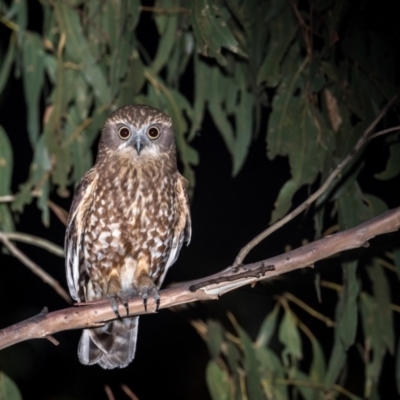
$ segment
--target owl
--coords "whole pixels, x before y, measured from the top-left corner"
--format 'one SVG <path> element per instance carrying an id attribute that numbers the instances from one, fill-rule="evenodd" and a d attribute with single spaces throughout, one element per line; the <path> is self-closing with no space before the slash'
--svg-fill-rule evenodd
<path id="1" fill-rule="evenodd" d="M 178 172 L 177 166 L 175 138 L 171 119 L 157 109 L 144 105 L 130 105 L 119 109 L 110 115 L 103 126 L 95 165 L 83 177 L 76 189 L 68 220 L 65 239 L 66 273 L 70 294 L 78 303 L 108 298 L 118 317 L 117 301 L 122 301 L 128 312 L 127 299 L 133 295 L 140 295 L 146 309 L 147 299 L 152 296 L 159 305 L 159 289 L 169 268 L 176 260 L 184 242 L 189 243 L 191 235 L 191 222 L 187 192 L 188 181 Z M 77 349 L 80 363 L 88 365 L 96 364 L 105 369 L 126 367 L 134 358 L 138 331 L 138 316 L 114 319 L 100 328 L 84 329 Z"/>

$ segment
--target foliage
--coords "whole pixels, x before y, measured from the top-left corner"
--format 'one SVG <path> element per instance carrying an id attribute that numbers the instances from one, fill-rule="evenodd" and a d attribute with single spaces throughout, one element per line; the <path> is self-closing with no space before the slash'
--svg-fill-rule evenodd
<path id="1" fill-rule="evenodd" d="M 302 189 L 315 188 L 348 152 L 385 103 L 396 93 L 397 76 L 396 41 L 380 30 L 363 23 L 371 11 L 364 2 L 331 1 L 231 0 L 157 0 L 152 7 L 137 0 L 105 1 L 41 0 L 43 23 L 39 30 L 29 30 L 31 4 L 26 0 L 4 1 L 0 1 L 0 22 L 10 29 L 9 43 L 0 63 L 0 92 L 4 89 L 11 73 L 22 80 L 26 105 L 28 139 L 34 154 L 27 182 L 22 183 L 12 204 L 0 203 L 0 230 L 14 231 L 15 211 L 22 214 L 25 206 L 36 198 L 45 225 L 49 224 L 49 195 L 65 197 L 93 162 L 91 150 L 107 113 L 127 103 L 146 103 L 162 109 L 173 118 L 183 172 L 195 186 L 194 167 L 202 160 L 192 142 L 209 114 L 232 159 L 232 175 L 237 175 L 245 163 L 252 140 L 258 135 L 266 135 L 267 158 L 287 157 L 291 177 L 283 183 L 276 200 L 271 222 L 277 221 L 289 211 Z M 209 321 L 203 333 L 210 350 L 211 360 L 205 373 L 212 399 L 283 399 L 301 397 L 305 399 L 334 398 L 341 394 L 353 398 L 379 399 L 378 385 L 386 353 L 400 357 L 391 308 L 391 286 L 382 265 L 395 263 L 400 277 L 399 250 L 388 255 L 375 254 L 368 262 L 367 279 L 360 280 L 357 259 L 342 262 L 343 284 L 336 287 L 338 294 L 335 316 L 335 331 L 331 349 L 323 351 L 320 340 L 296 315 L 283 296 L 277 306 L 267 315 L 255 342 L 232 318 L 235 336 L 219 322 Z M 362 185 L 359 178 L 367 169 L 360 155 L 346 170 L 339 181 L 312 208 L 316 239 L 334 224 L 340 229 L 352 227 L 388 209 L 384 196 L 369 193 L 369 186 Z M 340 385 L 345 382 L 349 350 L 358 346 L 365 369 L 364 389 L 358 388 L 358 396 L 350 394 Z M 0 126 L 0 196 L 12 195 L 10 182 L 14 166 L 11 146 L 6 132 Z M 374 178 L 389 182 L 400 173 L 398 135 L 384 139 L 388 155 L 386 167 Z M 150 39 L 137 36 L 137 27 L 148 10 L 154 25 Z M 281 351 L 270 345 L 274 335 L 280 343 Z M 396 381 L 400 389 L 400 364 L 397 360 Z M 303 366 L 306 348 L 311 364 Z M 388 116 L 386 126 L 393 121 Z"/>

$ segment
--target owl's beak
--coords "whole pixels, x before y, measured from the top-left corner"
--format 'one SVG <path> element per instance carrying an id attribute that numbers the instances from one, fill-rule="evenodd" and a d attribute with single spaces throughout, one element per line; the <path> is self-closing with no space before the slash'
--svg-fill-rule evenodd
<path id="1" fill-rule="evenodd" d="M 139 136 L 137 136 L 133 138 L 134 144 L 134 146 L 139 156 L 141 152 L 146 145 L 146 143 L 143 137 L 138 135 Z"/>

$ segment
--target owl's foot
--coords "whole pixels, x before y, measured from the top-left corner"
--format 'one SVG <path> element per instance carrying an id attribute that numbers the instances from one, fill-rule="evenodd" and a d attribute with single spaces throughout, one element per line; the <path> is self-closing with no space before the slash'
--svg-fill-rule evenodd
<path id="1" fill-rule="evenodd" d="M 160 304 L 160 298 L 159 291 L 157 287 L 151 278 L 147 276 L 142 276 L 137 285 L 138 292 L 139 294 L 142 298 L 145 311 L 147 312 L 147 304 L 149 296 L 153 297 L 155 301 L 156 305 L 156 312 L 158 311 Z"/>
<path id="2" fill-rule="evenodd" d="M 129 316 L 129 297 L 130 297 L 137 294 L 136 292 L 134 293 L 128 294 L 124 293 L 120 293 L 111 295 L 111 294 L 107 296 L 110 302 L 111 306 L 112 309 L 117 317 L 117 318 L 121 319 L 121 316 L 118 309 L 118 301 L 123 305 L 126 311 L 126 316 Z"/>

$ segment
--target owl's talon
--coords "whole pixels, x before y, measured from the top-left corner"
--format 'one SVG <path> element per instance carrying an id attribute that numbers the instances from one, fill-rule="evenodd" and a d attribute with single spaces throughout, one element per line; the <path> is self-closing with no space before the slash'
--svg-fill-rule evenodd
<path id="1" fill-rule="evenodd" d="M 122 301 L 123 305 L 124 306 L 126 310 L 127 316 L 129 316 L 129 304 L 127 299 L 123 299 Z"/>
<path id="2" fill-rule="evenodd" d="M 160 305 L 160 297 L 156 297 L 155 299 L 156 303 L 156 312 L 158 312 Z"/>
<path id="3" fill-rule="evenodd" d="M 118 296 L 111 296 L 113 297 L 109 297 L 110 304 L 113 311 L 119 320 L 121 317 L 118 310 Z"/>
<path id="4" fill-rule="evenodd" d="M 147 311 L 147 305 L 149 296 L 153 297 L 156 304 L 155 312 L 156 311 L 157 312 L 159 308 L 160 302 L 160 298 L 158 288 L 153 284 L 149 287 L 150 286 L 145 286 L 140 289 L 142 290 L 139 290 L 139 295 L 141 295 L 145 311 L 146 313 Z"/>

